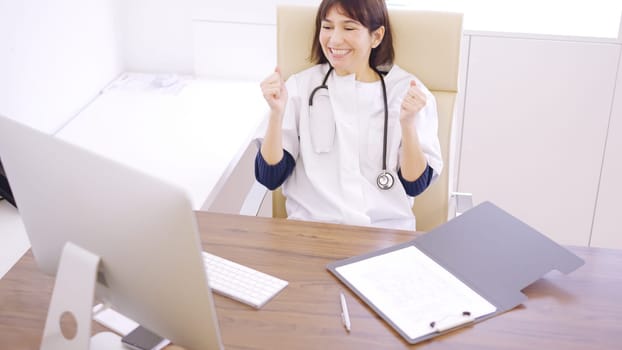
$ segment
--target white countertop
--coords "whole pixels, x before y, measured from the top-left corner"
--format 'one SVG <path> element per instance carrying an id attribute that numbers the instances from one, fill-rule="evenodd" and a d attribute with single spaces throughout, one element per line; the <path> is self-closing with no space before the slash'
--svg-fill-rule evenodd
<path id="1" fill-rule="evenodd" d="M 209 204 L 239 159 L 267 115 L 268 107 L 263 98 L 258 82 L 223 80 L 210 80 L 181 76 L 125 73 L 112 83 L 76 117 L 57 133 L 57 137 L 169 181 L 188 192 L 195 210 Z"/>

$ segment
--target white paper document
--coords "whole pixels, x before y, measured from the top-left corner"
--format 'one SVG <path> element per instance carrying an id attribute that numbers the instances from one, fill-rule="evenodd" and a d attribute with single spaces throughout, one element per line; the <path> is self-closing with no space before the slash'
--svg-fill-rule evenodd
<path id="1" fill-rule="evenodd" d="M 472 319 L 495 312 L 497 308 L 414 246 L 404 248 L 338 267 L 335 270 L 356 289 L 387 318 L 406 335 L 413 339 L 438 331 L 430 324 L 441 325 L 455 325 L 460 323 L 460 318 L 465 317 Z"/>

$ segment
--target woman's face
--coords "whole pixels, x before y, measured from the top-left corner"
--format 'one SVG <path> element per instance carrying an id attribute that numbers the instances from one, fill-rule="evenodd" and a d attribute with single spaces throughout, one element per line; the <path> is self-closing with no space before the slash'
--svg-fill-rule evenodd
<path id="1" fill-rule="evenodd" d="M 361 23 L 346 16 L 341 6 L 335 4 L 327 13 L 326 17 L 321 23 L 321 27 L 319 35 L 319 40 L 324 54 L 338 75 L 343 75 L 356 74 L 356 78 L 363 81 L 372 72 L 369 66 L 369 57 L 373 48 L 379 45 L 384 34 L 384 27 L 380 27 L 375 31 L 370 33 L 368 28 L 364 27 Z"/>

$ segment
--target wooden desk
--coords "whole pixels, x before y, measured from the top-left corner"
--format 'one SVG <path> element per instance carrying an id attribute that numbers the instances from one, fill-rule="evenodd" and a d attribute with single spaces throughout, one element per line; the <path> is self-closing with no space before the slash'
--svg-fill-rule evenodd
<path id="1" fill-rule="evenodd" d="M 402 231 L 383 230 L 207 213 L 197 213 L 204 246 L 208 251 L 288 280 L 290 284 L 281 294 L 258 311 L 232 300 L 216 295 L 215 300 L 224 343 L 227 349 L 402 349 L 410 347 L 400 336 L 330 274 L 324 267 L 329 262 L 410 240 L 415 235 Z M 587 248 L 570 248 L 586 261 L 585 265 L 568 276 L 553 272 L 526 289 L 529 300 L 523 305 L 499 316 L 412 347 L 419 349 L 622 349 L 622 251 Z M 37 349 L 39 344 L 54 280 L 38 271 L 29 251 L 0 282 L 0 343 L 3 349 Z M 352 320 L 352 333 L 346 333 L 340 319 L 339 293 L 345 291 Z"/>

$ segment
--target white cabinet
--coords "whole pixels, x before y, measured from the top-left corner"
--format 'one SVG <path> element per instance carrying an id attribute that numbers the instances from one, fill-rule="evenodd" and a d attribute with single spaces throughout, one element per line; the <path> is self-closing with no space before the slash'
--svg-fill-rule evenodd
<path id="1" fill-rule="evenodd" d="M 596 209 L 594 218 L 594 222 L 590 244 L 592 246 L 622 249 L 622 67 L 620 67 L 617 76 L 616 92 L 613 105 L 606 146 Z"/>
<path id="2" fill-rule="evenodd" d="M 561 244 L 588 245 L 596 202 L 601 168 L 614 89 L 620 45 L 616 43 L 605 43 L 501 37 L 471 36 L 463 116 L 458 191 L 473 192 L 475 203 L 490 200 Z"/>

